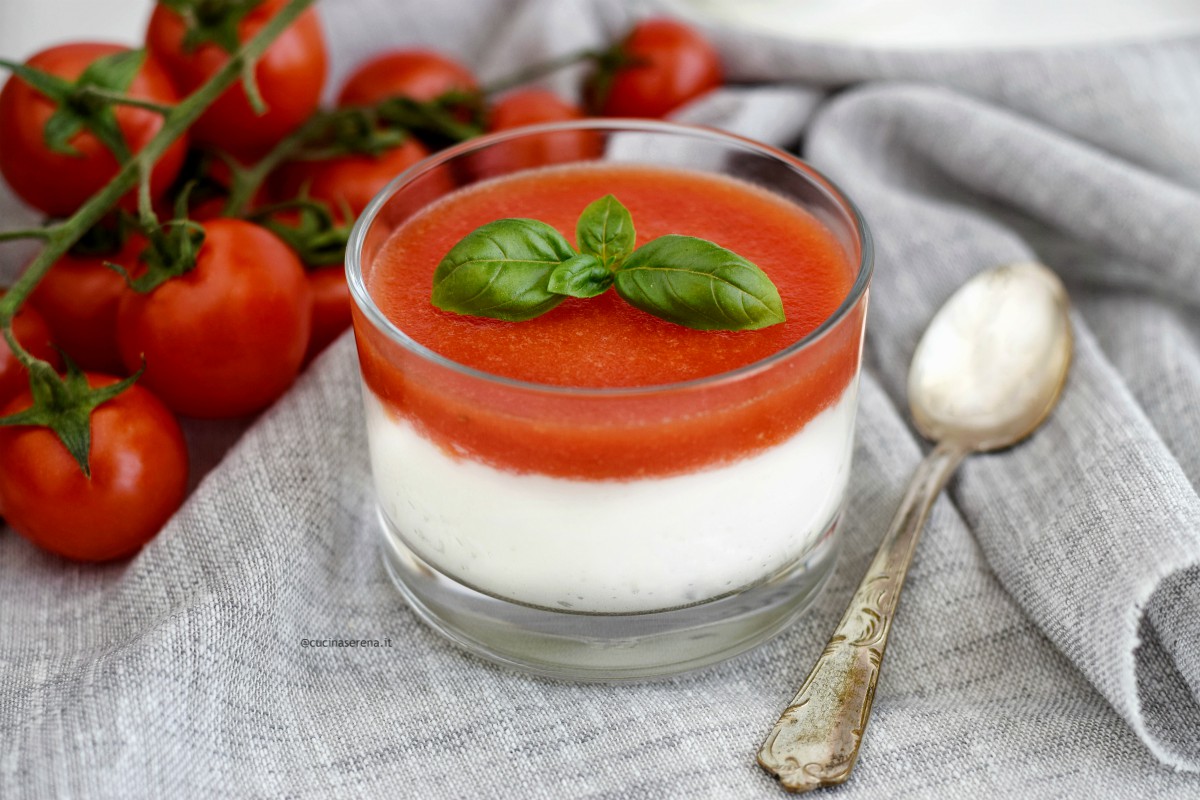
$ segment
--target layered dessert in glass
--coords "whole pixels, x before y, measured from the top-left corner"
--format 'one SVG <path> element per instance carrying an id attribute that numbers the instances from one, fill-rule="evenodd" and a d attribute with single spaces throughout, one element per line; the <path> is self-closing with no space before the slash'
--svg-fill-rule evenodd
<path id="1" fill-rule="evenodd" d="M 475 652 L 540 674 L 587 679 L 643 677 L 697 667 L 740 652 L 783 628 L 812 600 L 832 567 L 851 462 L 857 385 L 871 261 L 869 237 L 853 205 L 827 180 L 790 154 L 715 131 L 656 122 L 583 121 L 494 135 L 445 151 L 398 178 L 365 213 L 351 241 L 349 261 L 370 453 L 388 569 L 414 609 L 434 627 Z M 430 302 L 435 270 L 448 251 L 468 233 L 499 218 L 541 219 L 574 241 L 576 220 L 589 203 L 610 194 L 632 214 L 639 244 L 670 234 L 701 237 L 756 263 L 777 287 L 787 319 L 757 330 L 698 330 L 658 318 L 622 301 L 613 290 L 587 299 L 569 297 L 537 318 L 514 322 L 443 311 Z M 568 135 L 592 136 L 588 158 L 570 163 L 529 164 L 530 140 Z"/>

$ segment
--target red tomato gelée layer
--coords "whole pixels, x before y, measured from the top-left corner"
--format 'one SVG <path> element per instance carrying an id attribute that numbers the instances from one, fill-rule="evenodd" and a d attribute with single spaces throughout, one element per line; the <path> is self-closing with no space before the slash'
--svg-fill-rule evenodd
<path id="1" fill-rule="evenodd" d="M 679 474 L 746 456 L 790 438 L 817 414 L 837 401 L 858 371 L 865 303 L 861 302 L 817 341 L 772 364 L 692 387 L 613 391 L 677 383 L 717 375 L 758 362 L 800 340 L 832 316 L 848 295 L 859 267 L 829 230 L 804 209 L 770 192 L 730 178 L 682 170 L 634 165 L 580 165 L 527 171 L 463 188 L 405 219 L 363 268 L 366 289 L 382 313 L 415 341 L 457 363 L 518 381 L 575 389 L 567 392 L 516 386 L 463 374 L 417 355 L 391 341 L 355 308 L 355 326 L 364 380 L 382 402 L 449 453 L 516 471 L 584 479 L 622 479 Z M 669 232 L 706 238 L 760 265 L 779 289 L 788 321 L 756 331 L 697 331 L 658 319 L 623 302 L 613 290 L 589 300 L 571 298 L 535 320 L 513 323 L 443 312 L 431 305 L 432 277 L 438 262 L 463 236 L 483 224 L 504 217 L 529 217 L 550 223 L 574 243 L 576 218 L 588 203 L 611 192 L 631 211 L 639 245 Z"/>

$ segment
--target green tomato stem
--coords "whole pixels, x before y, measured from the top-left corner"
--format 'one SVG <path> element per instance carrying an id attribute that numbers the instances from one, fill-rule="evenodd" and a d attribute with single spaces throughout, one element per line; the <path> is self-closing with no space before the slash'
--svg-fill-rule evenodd
<path id="1" fill-rule="evenodd" d="M 54 229 L 49 227 L 36 228 L 13 230 L 0 232 L 0 241 L 7 241 L 23 239 L 49 239 Z"/>
<path id="2" fill-rule="evenodd" d="M 324 127 L 325 112 L 319 112 L 279 142 L 260 159 L 251 166 L 245 167 L 226 159 L 235 177 L 224 211 L 227 216 L 240 217 L 246 212 L 246 207 L 259 188 L 274 169 L 300 151 L 313 136 Z"/>
<path id="3" fill-rule="evenodd" d="M 569 52 L 522 69 L 502 79 L 485 86 L 480 90 L 484 96 L 492 96 L 546 76 L 565 68 L 576 64 L 590 61 L 595 62 L 601 57 L 603 52 L 588 48 Z"/>
<path id="4" fill-rule="evenodd" d="M 37 359 L 26 351 L 17 340 L 11 326 L 11 320 L 7 320 L 0 331 L 5 341 L 20 364 L 28 370 L 32 369 Z"/>
<path id="5" fill-rule="evenodd" d="M 144 231 L 149 231 L 157 226 L 157 217 L 153 209 L 151 193 L 151 185 L 152 165 L 143 164 L 139 166 L 138 179 L 137 207 L 139 224 Z"/>
<path id="6" fill-rule="evenodd" d="M 132 97 L 120 92 L 113 91 L 94 86 L 86 86 L 79 91 L 79 97 L 84 98 L 90 97 L 104 100 L 108 103 L 127 106 L 147 110 L 166 116 L 174 110 L 175 106 L 155 102 L 139 98 Z"/>

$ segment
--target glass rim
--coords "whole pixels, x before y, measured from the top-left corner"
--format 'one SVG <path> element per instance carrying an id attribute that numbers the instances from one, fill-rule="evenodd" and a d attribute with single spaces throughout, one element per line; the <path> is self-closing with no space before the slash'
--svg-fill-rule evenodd
<path id="1" fill-rule="evenodd" d="M 352 299 L 374 327 L 409 352 L 459 374 L 508 388 L 561 395 L 612 397 L 642 395 L 694 389 L 735 381 L 758 373 L 815 344 L 847 317 L 867 292 L 875 266 L 872 235 L 858 207 L 831 179 L 802 159 L 779 148 L 746 137 L 706 126 L 631 118 L 590 118 L 519 127 L 474 138 L 428 156 L 400 173 L 375 196 L 355 222 L 347 243 L 345 269 Z M 363 276 L 362 253 L 368 232 L 383 206 L 407 185 L 451 161 L 499 143 L 529 136 L 575 130 L 683 135 L 729 145 L 779 161 L 804 175 L 850 218 L 857 236 L 860 252 L 857 275 L 845 299 L 821 324 L 793 343 L 758 360 L 716 374 L 674 382 L 634 386 L 604 387 L 568 386 L 527 381 L 492 373 L 455 361 L 416 341 L 385 316 L 367 290 Z"/>

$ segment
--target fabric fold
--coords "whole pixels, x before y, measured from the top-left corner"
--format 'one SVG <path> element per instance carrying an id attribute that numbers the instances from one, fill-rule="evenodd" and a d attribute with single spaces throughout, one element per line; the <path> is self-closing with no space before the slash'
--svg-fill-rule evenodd
<path id="1" fill-rule="evenodd" d="M 1075 315 L 1076 351 L 1070 380 L 1059 408 L 1030 442 L 1003 454 L 971 459 L 953 493 L 1001 581 L 1033 619 L 1143 737 L 1149 749 L 1165 762 L 1182 769 L 1200 770 L 1200 738 L 1193 735 L 1200 705 L 1187 686 L 1195 684 L 1195 641 L 1200 640 L 1200 617 L 1159 612 L 1175 633 L 1161 645 L 1162 659 L 1140 657 L 1138 629 L 1152 594 L 1176 571 L 1175 593 L 1200 598 L 1200 585 L 1181 581 L 1200 560 L 1200 500 L 1183 471 L 1091 334 L 1089 322 Z M 1064 237 L 1079 246 L 1140 256 L 1140 281 L 1178 297 L 1184 290 L 1190 239 L 1196 231 L 1173 225 L 1180 205 L 1196 204 L 1200 198 L 1118 164 L 1099 163 L 1091 148 L 947 90 L 885 85 L 844 93 L 815 122 L 808 143 L 810 157 L 857 197 L 876 236 L 880 265 L 873 291 L 872 343 L 900 336 L 902 356 L 944 296 L 942 286 L 930 287 L 924 274 L 932 268 L 956 286 L 982 267 L 1024 257 L 1007 251 L 1019 236 L 1031 258 Z M 1131 290 L 1080 260 L 1062 275 L 1070 287 L 1102 285 L 1119 292 Z M 925 256 L 931 236 L 956 242 L 958 262 L 929 263 Z M 894 393 L 901 393 L 907 361 L 898 357 L 878 365 Z M 1003 222 L 1014 215 L 1038 219 L 1040 227 L 1008 232 Z M 976 228 L 969 238 L 962 235 L 962 213 L 971 211 Z M 1172 356 L 1165 352 L 1160 363 L 1140 363 L 1140 370 L 1168 369 Z M 953 128 L 964 135 L 938 147 L 940 132 Z M 1138 247 L 1146 239 L 1166 246 Z"/>

